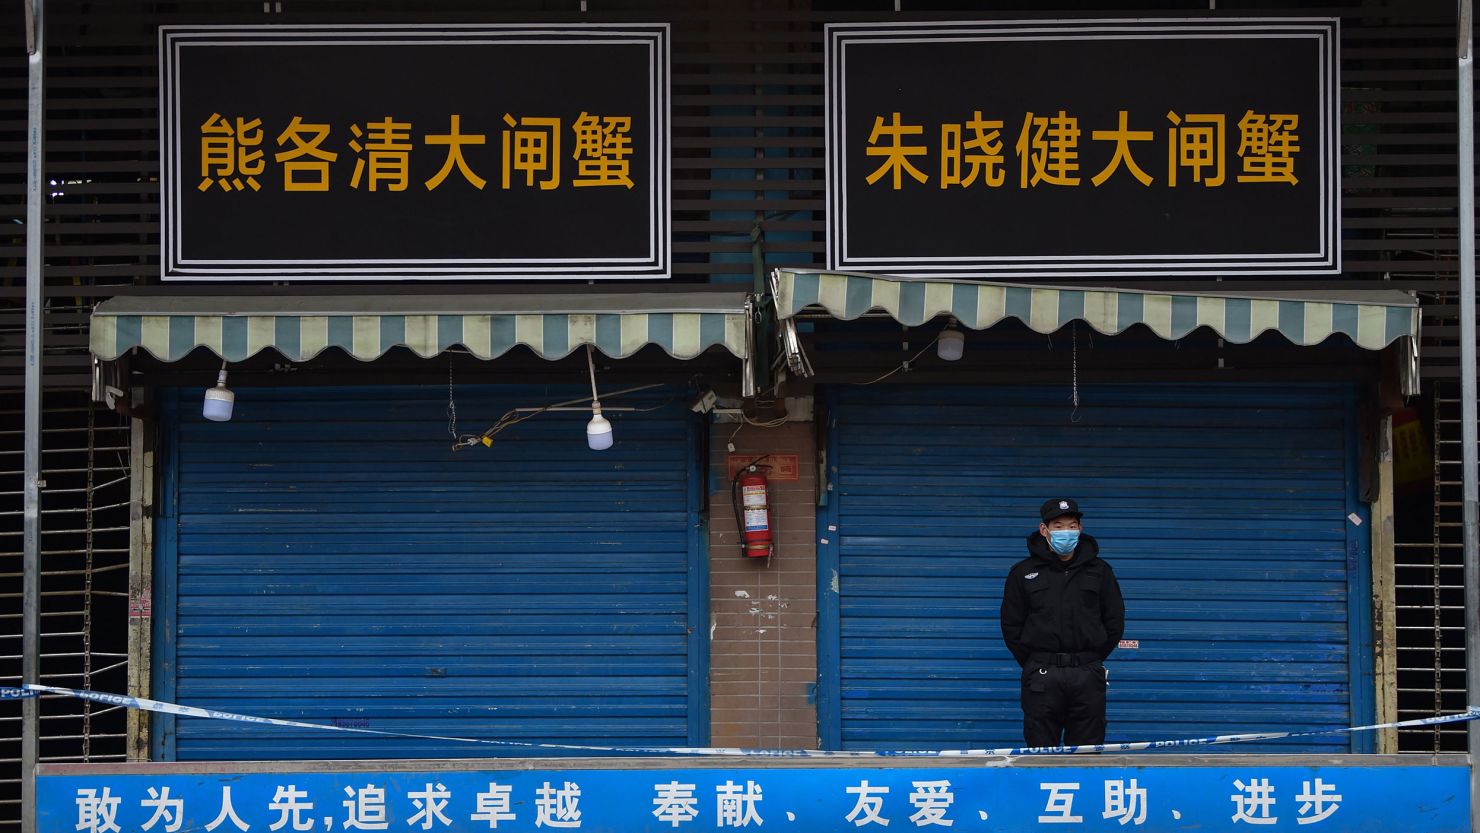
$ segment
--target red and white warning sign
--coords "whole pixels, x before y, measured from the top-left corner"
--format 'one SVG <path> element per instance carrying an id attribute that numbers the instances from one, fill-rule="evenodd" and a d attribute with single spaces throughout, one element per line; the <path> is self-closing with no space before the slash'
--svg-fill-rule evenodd
<path id="1" fill-rule="evenodd" d="M 799 454 L 770 454 L 756 464 L 770 481 L 799 481 Z M 752 454 L 732 454 L 727 457 L 728 478 L 733 480 L 738 472 L 754 461 L 758 455 Z"/>

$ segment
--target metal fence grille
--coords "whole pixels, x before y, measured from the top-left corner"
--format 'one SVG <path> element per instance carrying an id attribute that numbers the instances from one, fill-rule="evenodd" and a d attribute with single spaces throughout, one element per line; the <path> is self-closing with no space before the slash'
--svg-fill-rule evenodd
<path id="1" fill-rule="evenodd" d="M 88 391 L 50 390 L 44 398 L 42 451 L 41 628 L 41 679 L 44 684 L 124 692 L 127 684 L 127 572 L 129 561 L 129 431 L 125 419 L 91 404 Z M 21 645 L 23 416 L 19 396 L 9 396 L 0 412 L 0 572 L 5 584 L 0 599 L 0 685 L 19 685 Z M 46 698 L 41 703 L 40 759 L 44 762 L 115 761 L 125 758 L 124 711 L 68 698 Z M 9 830 L 19 826 L 21 708 L 17 700 L 0 702 L 0 825 Z"/>
<path id="2" fill-rule="evenodd" d="M 1429 516 L 1403 519 L 1410 530 L 1427 529 L 1426 537 L 1412 536 L 1397 543 L 1396 566 L 1398 661 L 1398 718 L 1404 720 L 1463 710 L 1466 706 L 1464 598 L 1461 523 L 1460 409 L 1458 381 L 1431 382 L 1422 414 L 1431 433 L 1434 472 Z M 1465 723 L 1399 731 L 1400 752 L 1462 752 L 1467 748 Z"/>

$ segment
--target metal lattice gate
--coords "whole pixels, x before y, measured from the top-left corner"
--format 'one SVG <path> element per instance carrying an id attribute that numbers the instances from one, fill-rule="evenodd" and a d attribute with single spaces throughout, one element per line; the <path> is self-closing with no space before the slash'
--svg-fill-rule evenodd
<path id="1" fill-rule="evenodd" d="M 1465 651 L 1461 500 L 1461 463 L 1459 381 L 1432 381 L 1419 405 L 1430 442 L 1433 471 L 1432 492 L 1408 504 L 1406 518 L 1399 518 L 1400 537 L 1396 546 L 1396 569 L 1398 660 L 1398 716 L 1401 721 L 1465 709 Z M 1466 724 L 1448 724 L 1434 727 L 1399 731 L 1399 750 L 1405 752 L 1463 752 L 1466 748 Z"/>
<path id="2" fill-rule="evenodd" d="M 127 420 L 90 402 L 88 391 L 47 390 L 43 402 L 41 538 L 40 671 L 43 684 L 121 692 L 127 691 L 127 588 L 129 557 L 129 430 Z M 0 662 L 0 685 L 19 685 L 21 664 L 23 416 L 19 391 L 11 391 L 0 411 L 0 573 L 5 581 L 0 597 Z M 125 711 L 69 698 L 46 698 L 40 703 L 40 761 L 45 762 L 95 762 L 125 759 Z M 0 702 L 0 829 L 19 828 L 21 706 L 18 700 Z"/>

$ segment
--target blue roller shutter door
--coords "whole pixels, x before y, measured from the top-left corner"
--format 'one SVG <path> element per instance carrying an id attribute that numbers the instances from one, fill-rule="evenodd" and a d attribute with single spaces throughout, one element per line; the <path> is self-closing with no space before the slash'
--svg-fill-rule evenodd
<path id="1" fill-rule="evenodd" d="M 160 520 L 158 586 L 172 591 L 174 605 L 163 604 L 156 637 L 157 693 L 188 705 L 351 727 L 497 740 L 609 745 L 681 745 L 703 740 L 702 661 L 690 631 L 704 596 L 693 585 L 700 562 L 693 426 L 681 402 L 637 401 L 652 413 L 611 415 L 619 442 L 605 453 L 586 449 L 583 414 L 543 414 L 497 435 L 494 445 L 451 452 L 445 388 L 244 390 L 230 424 L 205 423 L 199 416 L 198 393 L 180 398 L 167 448 L 171 515 Z M 182 759 L 294 759 L 528 755 L 548 752 L 182 719 L 164 722 L 157 755 Z M 459 389 L 457 406 L 463 430 L 480 431 L 509 409 L 579 395 L 578 391 Z"/>
<path id="2" fill-rule="evenodd" d="M 858 388 L 836 391 L 832 401 L 833 492 L 824 520 L 836 528 L 821 557 L 837 570 L 836 591 L 823 587 L 821 729 L 826 744 L 848 748 L 1011 746 L 1021 743 L 1018 669 L 1001 642 L 998 615 L 1004 576 L 1022 556 L 1041 500 L 1062 495 L 1076 496 L 1088 512 L 1086 523 L 1120 577 L 1128 608 L 1126 637 L 1140 648 L 1117 651 L 1111 660 L 1110 739 L 1157 740 L 1245 732 L 1344 727 L 1370 714 L 1366 543 L 1365 510 L 1356 502 L 1351 393 L 1345 386 L 1165 386 L 1086 388 L 1077 423 L 1063 387 Z M 1353 749 L 1345 735 L 1236 746 L 1227 751 L 1338 752 Z"/>

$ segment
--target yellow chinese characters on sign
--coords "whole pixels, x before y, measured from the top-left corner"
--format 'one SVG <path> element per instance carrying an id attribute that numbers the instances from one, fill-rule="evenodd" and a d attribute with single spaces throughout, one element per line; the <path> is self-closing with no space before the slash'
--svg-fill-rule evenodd
<path id="1" fill-rule="evenodd" d="M 214 113 L 201 127 L 201 192 L 218 185 L 223 191 L 262 190 L 257 177 L 264 172 L 267 159 L 260 149 L 263 137 L 261 119 L 228 119 Z M 577 174 L 569 180 L 570 187 L 636 187 L 631 175 L 633 148 L 631 116 L 594 116 L 583 111 L 573 125 Z M 410 183 L 413 124 L 387 117 L 377 121 L 349 125 L 349 147 L 356 161 L 348 185 L 354 189 L 405 191 Z M 509 189 L 522 172 L 525 186 L 549 191 L 561 186 L 561 119 L 556 117 L 516 117 L 507 113 L 503 117 L 501 188 Z M 281 166 L 283 192 L 327 192 L 333 186 L 332 165 L 341 155 L 324 147 L 334 128 L 296 114 L 275 138 L 279 149 L 271 158 Z M 421 135 L 422 146 L 443 148 L 441 166 L 423 184 L 428 191 L 440 189 L 455 173 L 476 190 L 483 190 L 488 182 L 475 171 L 466 149 L 486 145 L 487 133 L 465 131 L 462 114 L 450 114 L 447 132 Z"/>
<path id="2" fill-rule="evenodd" d="M 560 118 L 536 117 L 516 118 L 509 113 L 502 117 L 509 129 L 504 131 L 502 143 L 502 189 L 509 189 L 515 172 L 525 173 L 525 187 L 534 187 L 537 175 L 540 190 L 550 190 L 560 187 L 560 135 L 561 122 Z"/>
<path id="3" fill-rule="evenodd" d="M 1240 142 L 1237 154 L 1242 160 L 1243 172 L 1236 178 L 1240 182 L 1283 182 L 1293 185 L 1298 183 L 1294 170 L 1294 156 L 1299 151 L 1298 136 L 1295 132 L 1299 125 L 1299 115 L 1269 115 L 1257 114 L 1250 110 L 1239 120 Z"/>
<path id="4" fill-rule="evenodd" d="M 1108 164 L 1097 174 L 1091 178 L 1093 185 L 1100 186 L 1123 164 L 1132 175 L 1146 187 L 1152 184 L 1153 179 L 1139 167 L 1131 154 L 1129 143 L 1133 141 L 1150 141 L 1153 136 L 1153 131 L 1131 131 L 1128 126 L 1128 111 L 1120 110 L 1118 116 L 1118 127 L 1114 130 L 1096 130 L 1091 132 L 1091 138 L 1096 141 L 1109 141 L 1115 143 L 1115 150 Z"/>
<path id="5" fill-rule="evenodd" d="M 1002 186 L 1005 180 L 1003 145 L 1001 133 L 1004 123 L 1000 120 L 985 120 L 978 109 L 965 124 L 941 124 L 940 188 L 944 189 L 951 186 L 970 187 L 979 177 L 985 186 L 993 188 Z M 963 127 L 973 137 L 963 143 Z M 963 165 L 968 168 L 963 176 Z"/>
<path id="6" fill-rule="evenodd" d="M 262 187 L 255 177 L 265 171 L 265 155 L 260 148 L 263 138 L 260 119 L 247 120 L 238 116 L 234 123 L 214 112 L 201 126 L 201 181 L 197 188 L 203 192 L 215 184 L 225 191 L 240 190 L 249 187 L 256 192 Z"/>
<path id="7" fill-rule="evenodd" d="M 1189 168 L 1192 172 L 1192 181 L 1208 187 L 1219 187 L 1225 183 L 1224 137 L 1225 131 L 1225 117 L 1221 114 L 1187 114 L 1183 116 L 1169 110 L 1167 118 L 1173 126 L 1168 132 L 1168 170 L 1167 183 L 1169 187 L 1177 187 L 1179 168 Z"/>
<path id="8" fill-rule="evenodd" d="M 358 157 L 350 183 L 351 188 L 359 188 L 368 166 L 368 191 L 376 191 L 379 183 L 385 183 L 388 191 L 405 191 L 409 183 L 410 153 L 413 147 L 410 141 L 411 124 L 407 122 L 395 122 L 388 116 L 381 121 L 368 123 L 363 131 L 359 125 L 351 125 L 350 131 L 354 137 L 348 144 L 358 155 L 368 152 L 368 159 L 364 156 Z"/>
<path id="9" fill-rule="evenodd" d="M 275 140 L 280 147 L 292 144 L 291 149 L 274 154 L 274 160 L 283 164 L 283 191 L 323 192 L 330 190 L 330 164 L 337 159 L 339 154 L 322 149 L 321 145 L 329 135 L 331 128 L 326 124 L 310 124 L 303 122 L 302 117 L 295 115 L 288 126 Z"/>
<path id="10" fill-rule="evenodd" d="M 1026 113 L 1016 146 L 1020 163 L 1020 188 L 1034 187 L 1041 183 L 1060 186 L 1072 186 L 1080 184 L 1078 140 L 1081 134 L 1077 120 L 1061 110 L 1057 116 L 1036 116 L 1031 112 Z"/>
<path id="11" fill-rule="evenodd" d="M 1024 114 L 1015 147 L 1020 189 L 1048 185 L 1071 187 L 1081 185 L 1081 120 L 1062 109 L 1054 115 Z M 979 181 L 987 188 L 1003 186 L 1007 161 L 1002 135 L 1004 120 L 987 118 L 977 109 L 968 121 L 939 123 L 938 168 L 940 189 L 968 188 Z M 1191 183 L 1213 188 L 1225 185 L 1229 157 L 1227 131 L 1228 115 L 1217 113 L 1166 113 L 1167 188 Z M 1239 121 L 1237 156 L 1242 162 L 1238 183 L 1299 183 L 1294 167 L 1300 150 L 1297 115 L 1265 115 L 1247 111 Z M 887 179 L 889 189 L 900 190 L 907 176 L 922 185 L 930 179 L 920 166 L 933 151 L 919 142 L 929 125 L 907 122 L 901 112 L 893 111 L 887 118 L 876 115 L 863 153 L 881 159 L 864 178 L 869 186 Z M 1145 187 L 1153 186 L 1157 179 L 1136 159 L 1137 144 L 1151 144 L 1140 153 L 1143 159 L 1160 153 L 1154 129 L 1132 129 L 1129 111 L 1119 109 L 1115 128 L 1091 130 L 1089 140 L 1110 145 L 1107 162 L 1089 181 L 1098 188 L 1122 169 Z"/>
<path id="12" fill-rule="evenodd" d="M 630 177 L 630 157 L 633 151 L 631 137 L 631 116 L 610 116 L 599 118 L 582 111 L 572 127 L 575 134 L 575 146 L 572 156 L 577 162 L 577 172 L 571 183 L 575 187 L 623 186 L 630 189 L 635 186 Z"/>
<path id="13" fill-rule="evenodd" d="M 469 184 L 481 191 L 487 182 L 471 170 L 463 154 L 462 145 L 483 145 L 486 141 L 486 134 L 461 134 L 461 117 L 458 113 L 450 116 L 450 126 L 448 134 L 424 136 L 424 143 L 428 145 L 446 145 L 447 155 L 443 165 L 436 174 L 424 183 L 427 190 L 434 190 L 443 183 L 455 167 Z"/>
<path id="14" fill-rule="evenodd" d="M 904 145 L 904 139 L 908 136 L 921 136 L 924 131 L 923 126 L 902 124 L 900 112 L 893 112 L 892 123 L 886 125 L 881 117 L 876 117 L 873 129 L 868 140 L 869 147 L 865 150 L 866 156 L 884 156 L 883 164 L 866 178 L 867 183 L 872 185 L 887 174 L 892 174 L 892 189 L 899 190 L 902 184 L 902 175 L 906 173 L 918 182 L 925 183 L 928 177 L 911 163 L 910 157 L 924 155 L 928 152 L 924 146 Z M 876 145 L 882 137 L 889 141 L 881 146 Z"/>

